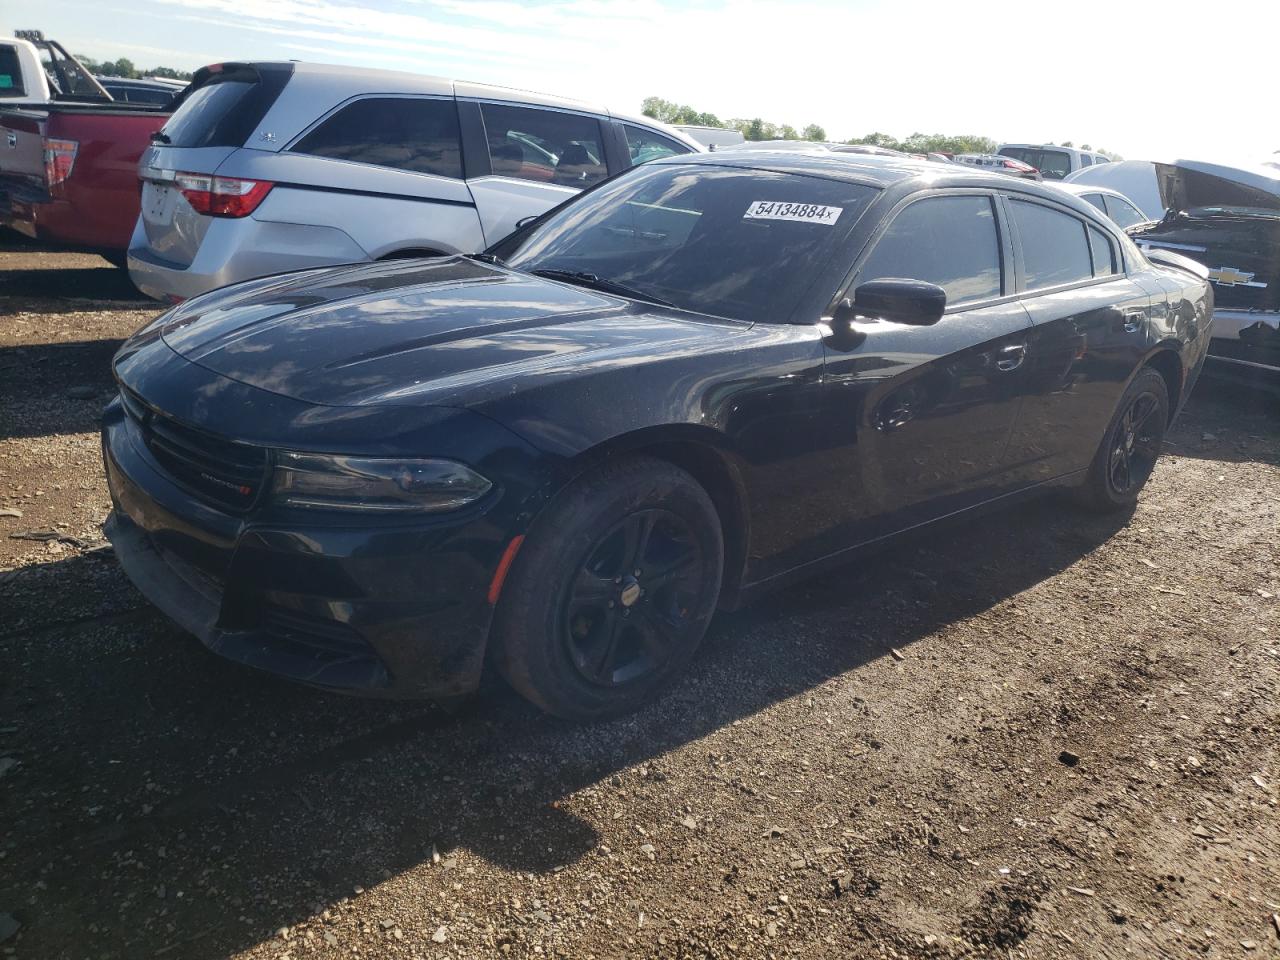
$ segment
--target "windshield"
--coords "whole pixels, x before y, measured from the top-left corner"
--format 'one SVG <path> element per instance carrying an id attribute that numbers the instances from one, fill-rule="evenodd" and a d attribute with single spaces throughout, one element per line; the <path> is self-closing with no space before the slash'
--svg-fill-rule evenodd
<path id="1" fill-rule="evenodd" d="M 682 308 L 748 321 L 787 321 L 799 300 L 876 192 L 873 187 L 808 176 L 726 167 L 662 163 L 638 168 L 564 206 L 528 234 L 493 249 L 515 269 L 585 275 Z"/>

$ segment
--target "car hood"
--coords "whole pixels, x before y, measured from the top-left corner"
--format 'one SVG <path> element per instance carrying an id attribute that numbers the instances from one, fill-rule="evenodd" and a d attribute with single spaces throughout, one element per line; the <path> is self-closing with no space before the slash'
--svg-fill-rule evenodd
<path id="1" fill-rule="evenodd" d="M 1167 209 L 1175 211 L 1209 208 L 1231 208 L 1244 211 L 1263 211 L 1280 216 L 1280 170 L 1264 164 L 1236 166 L 1192 160 L 1180 159 L 1171 164 L 1155 163 L 1156 177 L 1162 201 Z"/>
<path id="2" fill-rule="evenodd" d="M 159 320 L 162 340 L 181 357 L 234 380 L 307 403 L 347 406 L 383 403 L 453 405 L 513 392 L 520 383 L 723 346 L 750 325 L 647 305 L 461 257 L 437 260 L 398 261 L 315 271 L 253 281 L 194 299 Z"/>

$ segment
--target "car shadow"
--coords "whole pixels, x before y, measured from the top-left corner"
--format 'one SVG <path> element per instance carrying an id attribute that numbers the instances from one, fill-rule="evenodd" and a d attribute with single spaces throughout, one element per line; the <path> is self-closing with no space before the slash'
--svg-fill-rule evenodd
<path id="1" fill-rule="evenodd" d="M 110 361 L 122 343 L 122 338 L 0 346 L 0 439 L 97 431 L 102 409 L 115 391 Z"/>
<path id="2" fill-rule="evenodd" d="M 1280 397 L 1257 388 L 1226 379 L 1205 376 L 1200 379 L 1166 441 L 1166 452 L 1178 456 L 1233 463 L 1256 462 L 1280 465 L 1280 454 L 1268 439 L 1275 434 L 1275 426 L 1280 420 Z"/>
<path id="3" fill-rule="evenodd" d="M 108 551 L 27 568 L 0 585 L 0 604 L 12 612 L 0 630 L 0 714 L 15 719 L 0 748 L 20 764 L 7 775 L 0 816 L 19 827 L 4 836 L 0 905 L 23 922 L 21 955 L 76 954 L 92 942 L 94 955 L 218 958 L 243 950 L 390 877 L 425 865 L 462 872 L 471 857 L 527 874 L 546 875 L 600 852 L 600 834 L 586 814 L 593 788 L 663 791 L 669 753 L 789 698 L 810 695 L 832 678 L 847 677 L 952 623 L 980 614 L 1079 561 L 1124 526 L 1128 517 L 1081 515 L 1052 498 L 1006 510 L 997 522 L 969 522 L 885 551 L 716 618 L 688 676 L 657 702 L 625 719 L 579 726 L 543 716 L 494 681 L 462 710 L 344 698 L 291 685 L 222 661 L 154 613 L 129 586 Z M 845 728 L 831 733 L 869 750 L 879 745 L 866 731 Z M 719 776 L 716 751 L 707 751 L 706 776 Z M 75 597 L 73 606 L 60 611 L 57 596 Z M 750 795 L 749 781 L 730 784 Z"/>
<path id="4" fill-rule="evenodd" d="M 101 267 L 76 267 L 58 266 L 56 259 L 52 259 L 48 268 L 25 268 L 0 271 L 0 300 L 9 302 L 4 312 L 22 311 L 63 314 L 77 310 L 77 300 L 110 301 L 115 309 L 150 307 L 161 309 L 160 305 L 141 294 L 133 284 L 127 272 L 102 261 Z"/>

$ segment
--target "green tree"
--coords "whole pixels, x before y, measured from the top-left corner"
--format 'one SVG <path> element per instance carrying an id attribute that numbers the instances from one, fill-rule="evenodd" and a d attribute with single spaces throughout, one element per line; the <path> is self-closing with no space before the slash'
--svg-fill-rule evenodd
<path id="1" fill-rule="evenodd" d="M 795 128 L 788 124 L 781 124 L 777 131 L 777 139 L 788 140 L 797 140 L 801 139 L 799 134 Z"/>
<path id="2" fill-rule="evenodd" d="M 804 127 L 801 135 L 804 140 L 819 142 L 826 140 L 826 131 L 822 126 L 811 123 Z"/>
<path id="3" fill-rule="evenodd" d="M 723 125 L 715 114 L 699 111 L 688 105 L 680 104 L 657 97 L 647 97 L 642 103 L 642 111 L 643 115 L 668 123 L 719 127 Z"/>
<path id="4" fill-rule="evenodd" d="M 125 78 L 135 78 L 139 76 L 132 61 L 127 58 L 122 57 L 113 62 L 105 61 L 98 64 L 98 71 L 101 75 Z"/>
<path id="5" fill-rule="evenodd" d="M 862 137 L 851 139 L 845 142 L 851 144 L 876 146 L 891 149 L 898 149 L 902 146 L 897 139 L 888 134 L 877 132 L 873 132 Z"/>
<path id="6" fill-rule="evenodd" d="M 160 66 L 148 69 L 138 68 L 128 58 L 121 58 L 115 61 L 99 61 L 92 57 L 76 53 L 76 58 L 92 75 L 134 78 L 149 76 L 155 76 L 181 80 L 190 80 L 193 73 L 164 66 Z"/>
<path id="7" fill-rule="evenodd" d="M 143 72 L 143 75 L 161 77 L 170 79 L 185 80 L 190 80 L 192 76 L 191 71 L 181 71 L 174 68 L 160 66 Z"/>
<path id="8" fill-rule="evenodd" d="M 651 96 L 644 99 L 642 103 L 642 115 L 664 122 L 671 122 L 679 107 L 672 102 L 656 96 Z"/>

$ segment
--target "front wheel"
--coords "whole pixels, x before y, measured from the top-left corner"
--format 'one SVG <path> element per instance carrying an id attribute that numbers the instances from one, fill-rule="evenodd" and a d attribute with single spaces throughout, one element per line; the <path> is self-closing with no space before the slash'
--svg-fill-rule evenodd
<path id="1" fill-rule="evenodd" d="M 587 473 L 555 498 L 534 523 L 506 581 L 493 628 L 495 663 L 515 690 L 549 713 L 571 719 L 598 719 L 634 710 L 685 670 L 701 640 L 717 605 L 723 567 L 723 541 L 718 515 L 707 493 L 690 475 L 667 462 L 632 456 Z"/>
<path id="2" fill-rule="evenodd" d="M 1132 506 L 1151 475 L 1161 451 L 1169 419 L 1169 394 L 1164 378 L 1152 368 L 1143 368 L 1127 388 L 1091 465 L 1085 481 L 1077 492 L 1077 498 L 1084 506 L 1099 512 L 1115 511 Z"/>

